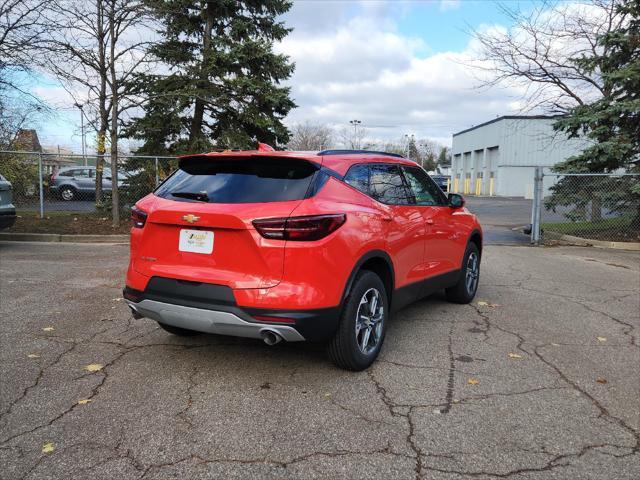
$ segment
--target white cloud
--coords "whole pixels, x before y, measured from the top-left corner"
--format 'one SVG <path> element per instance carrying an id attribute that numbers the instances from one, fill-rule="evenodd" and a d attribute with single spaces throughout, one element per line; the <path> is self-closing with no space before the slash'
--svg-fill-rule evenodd
<path id="1" fill-rule="evenodd" d="M 460 0 L 441 0 L 440 3 L 440 10 L 444 11 L 458 9 L 460 6 Z"/>
<path id="2" fill-rule="evenodd" d="M 426 46 L 423 40 L 400 34 L 389 17 L 379 23 L 378 11 L 361 10 L 359 15 L 312 33 L 297 29 L 277 47 L 278 51 L 289 55 L 296 63 L 296 70 L 290 82 L 293 97 L 299 107 L 291 112 L 287 119 L 288 124 L 309 120 L 328 124 L 338 128 L 347 125 L 350 119 L 360 119 L 369 129 L 370 135 L 378 139 L 395 139 L 406 133 L 413 133 L 422 138 L 450 138 L 452 133 L 503 114 L 513 113 L 512 95 L 517 90 L 497 90 L 481 92 L 475 89 L 477 72 L 472 72 L 468 65 L 474 57 L 474 44 L 470 43 L 465 51 L 440 53 L 423 56 Z"/>

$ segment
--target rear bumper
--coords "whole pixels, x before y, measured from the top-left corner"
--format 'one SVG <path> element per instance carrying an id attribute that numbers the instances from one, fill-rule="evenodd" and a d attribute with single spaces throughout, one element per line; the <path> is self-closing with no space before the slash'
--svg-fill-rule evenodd
<path id="1" fill-rule="evenodd" d="M 275 332 L 284 340 L 291 342 L 306 340 L 295 328 L 287 325 L 276 325 L 258 324 L 246 321 L 235 314 L 230 312 L 210 310 L 159 302 L 152 300 L 143 300 L 137 303 L 126 300 L 132 310 L 140 315 L 165 324 L 196 331 L 215 334 L 260 339 L 267 332 Z"/>
<path id="2" fill-rule="evenodd" d="M 16 215 L 15 210 L 4 211 L 0 212 L 0 230 L 4 229 L 9 228 L 14 225 L 16 219 Z"/>
<path id="3" fill-rule="evenodd" d="M 167 324 L 187 329 L 209 333 L 254 338 L 261 338 L 264 330 L 275 331 L 286 341 L 324 341 L 330 339 L 337 329 L 340 311 L 340 307 L 304 310 L 249 308 L 237 305 L 232 289 L 226 286 L 184 281 L 161 277 L 151 277 L 144 291 L 125 287 L 123 294 L 130 308 L 140 315 Z"/>

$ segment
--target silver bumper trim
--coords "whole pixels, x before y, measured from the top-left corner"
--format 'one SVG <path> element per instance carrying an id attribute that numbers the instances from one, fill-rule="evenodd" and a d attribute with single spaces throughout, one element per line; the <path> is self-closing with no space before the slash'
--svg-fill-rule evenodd
<path id="1" fill-rule="evenodd" d="M 306 340 L 297 330 L 290 326 L 273 324 L 259 324 L 245 321 L 233 313 L 188 307 L 145 299 L 140 302 L 136 303 L 127 300 L 127 304 L 135 311 L 143 316 L 165 324 L 196 331 L 215 334 L 261 339 L 263 332 L 268 331 L 275 332 L 285 340 L 291 342 Z"/>

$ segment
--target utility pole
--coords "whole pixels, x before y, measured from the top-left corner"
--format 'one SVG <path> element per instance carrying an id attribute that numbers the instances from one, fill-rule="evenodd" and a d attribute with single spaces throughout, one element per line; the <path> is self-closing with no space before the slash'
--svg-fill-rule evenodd
<path id="1" fill-rule="evenodd" d="M 355 149 L 359 149 L 360 147 L 359 138 L 358 140 L 357 130 L 358 126 L 362 123 L 360 120 L 354 119 L 349 122 L 354 128 L 354 140 L 353 145 Z"/>
<path id="2" fill-rule="evenodd" d="M 79 108 L 81 115 L 81 145 L 83 161 L 84 166 L 87 166 L 87 159 L 85 153 L 85 137 L 84 122 L 83 105 L 76 103 L 75 106 Z"/>

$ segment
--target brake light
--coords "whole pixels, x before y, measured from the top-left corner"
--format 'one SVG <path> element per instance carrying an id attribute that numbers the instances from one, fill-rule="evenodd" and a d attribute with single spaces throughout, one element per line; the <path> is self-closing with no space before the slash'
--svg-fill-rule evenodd
<path id="1" fill-rule="evenodd" d="M 324 238 L 344 224 L 346 220 L 346 214 L 330 214 L 328 215 L 305 216 L 286 218 L 264 219 L 259 219 L 252 222 L 257 231 L 265 238 L 298 241 L 309 241 L 318 240 Z"/>
<path id="2" fill-rule="evenodd" d="M 133 228 L 144 228 L 147 218 L 147 213 L 140 209 L 134 206 L 131 210 L 131 219 Z"/>

